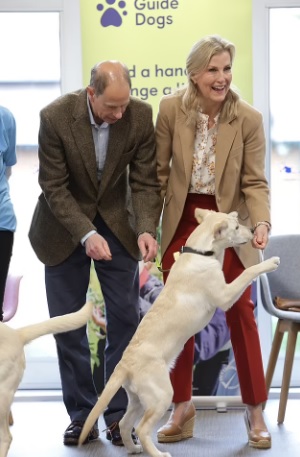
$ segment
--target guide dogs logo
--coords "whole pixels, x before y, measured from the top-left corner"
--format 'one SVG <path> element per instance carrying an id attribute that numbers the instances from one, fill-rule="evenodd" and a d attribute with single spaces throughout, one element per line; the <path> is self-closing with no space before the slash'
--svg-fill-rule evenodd
<path id="1" fill-rule="evenodd" d="M 169 25 L 173 24 L 173 15 L 167 14 L 165 13 L 179 9 L 179 0 L 155 0 L 151 1 L 135 0 L 133 6 L 135 10 L 134 18 L 136 27 L 146 25 L 151 26 L 155 25 L 158 29 L 162 29 Z M 103 2 L 97 4 L 97 10 L 101 12 L 100 23 L 102 27 L 107 27 L 111 26 L 116 27 L 120 27 L 123 22 L 123 18 L 129 14 L 126 9 L 127 3 L 123 0 L 103 0 Z"/>
<path id="2" fill-rule="evenodd" d="M 100 22 L 103 27 L 113 26 L 117 27 L 120 27 L 123 21 L 122 20 L 122 16 L 126 16 L 128 12 L 123 9 L 126 7 L 126 2 L 122 0 L 120 0 L 117 4 L 116 0 L 107 0 L 104 2 L 108 5 L 117 5 L 114 7 L 108 7 L 106 10 L 102 3 L 97 4 L 97 9 L 102 12 L 103 10 L 103 13 L 101 17 Z"/>

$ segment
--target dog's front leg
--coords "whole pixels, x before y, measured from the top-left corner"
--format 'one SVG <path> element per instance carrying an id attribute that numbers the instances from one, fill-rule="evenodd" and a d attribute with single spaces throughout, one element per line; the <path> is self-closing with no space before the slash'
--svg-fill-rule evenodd
<path id="1" fill-rule="evenodd" d="M 222 292 L 219 291 L 218 298 L 214 304 L 219 307 L 225 311 L 227 311 L 238 299 L 242 294 L 247 287 L 251 284 L 253 280 L 257 278 L 260 274 L 275 271 L 278 267 L 280 263 L 279 257 L 273 257 L 255 265 L 254 265 L 244 270 L 242 274 L 238 276 L 235 280 L 225 286 Z"/>

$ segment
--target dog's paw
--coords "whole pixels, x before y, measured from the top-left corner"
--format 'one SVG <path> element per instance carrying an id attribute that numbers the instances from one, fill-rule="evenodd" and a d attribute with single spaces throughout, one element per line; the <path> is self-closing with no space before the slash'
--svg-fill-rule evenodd
<path id="1" fill-rule="evenodd" d="M 278 267 L 280 263 L 280 258 L 276 256 L 275 256 L 268 259 L 263 262 L 265 269 L 266 272 L 270 272 L 275 271 Z"/>
<path id="2" fill-rule="evenodd" d="M 129 455 L 134 454 L 139 454 L 143 452 L 143 450 L 142 445 L 138 444 L 134 445 L 129 451 L 128 449 L 128 453 Z"/>

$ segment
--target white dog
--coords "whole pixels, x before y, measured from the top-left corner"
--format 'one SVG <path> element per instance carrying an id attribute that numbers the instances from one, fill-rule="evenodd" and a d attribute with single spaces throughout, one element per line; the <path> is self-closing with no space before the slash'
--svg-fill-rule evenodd
<path id="1" fill-rule="evenodd" d="M 77 329 L 85 325 L 92 314 L 93 307 L 92 303 L 86 303 L 80 311 L 62 316 L 52 318 L 42 322 L 17 329 L 13 329 L 5 324 L 0 322 L 0 457 L 6 457 L 12 440 L 12 437 L 9 428 L 9 424 L 10 408 L 16 391 L 23 376 L 25 368 L 25 363 L 24 346 L 31 341 L 41 336 L 52 333 L 54 334 L 61 333 Z"/>
<path id="2" fill-rule="evenodd" d="M 123 441 L 128 453 L 140 453 L 144 450 L 152 457 L 172 457 L 168 452 L 160 452 L 153 443 L 151 436 L 153 428 L 165 413 L 172 401 L 173 390 L 168 373 L 187 340 L 206 326 L 214 314 L 216 306 L 227 312 L 256 277 L 262 273 L 276 270 L 279 264 L 279 257 L 274 257 L 247 269 L 232 283 L 226 284 L 222 270 L 223 257 L 225 248 L 242 244 L 251 240 L 254 236 L 249 229 L 239 224 L 236 211 L 229 214 L 199 209 L 195 209 L 195 216 L 200 225 L 193 231 L 181 253 L 171 269 L 166 285 L 142 321 L 105 387 L 97 402 L 86 421 L 78 443 L 83 443 L 90 430 L 111 399 L 122 385 L 126 390 L 129 399 L 127 411 L 119 425 Z M 130 436 L 134 426 L 141 444 L 134 444 Z"/>

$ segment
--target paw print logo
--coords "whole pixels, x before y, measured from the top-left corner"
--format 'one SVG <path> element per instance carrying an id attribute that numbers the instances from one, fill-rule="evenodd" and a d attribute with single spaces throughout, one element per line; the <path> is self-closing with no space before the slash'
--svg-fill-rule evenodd
<path id="1" fill-rule="evenodd" d="M 126 6 L 126 2 L 122 0 L 118 1 L 114 0 L 105 0 L 106 5 L 112 5 L 106 9 L 100 2 L 97 6 L 97 10 L 103 12 L 100 22 L 103 27 L 113 26 L 116 27 L 120 27 L 122 23 L 122 16 L 127 16 L 127 11 L 123 10 Z"/>

